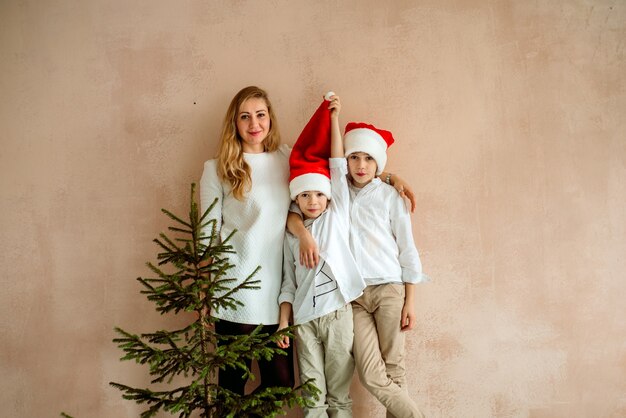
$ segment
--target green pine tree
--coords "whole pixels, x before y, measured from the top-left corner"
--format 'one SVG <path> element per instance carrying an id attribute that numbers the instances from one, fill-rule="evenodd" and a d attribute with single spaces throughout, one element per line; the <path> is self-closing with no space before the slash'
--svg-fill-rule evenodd
<path id="1" fill-rule="evenodd" d="M 229 242 L 232 235 L 221 241 L 216 226 L 216 220 L 207 218 L 218 199 L 200 216 L 195 197 L 195 184 L 191 184 L 189 220 L 183 220 L 167 210 L 161 210 L 177 225 L 167 228 L 178 236 L 172 239 L 163 233 L 154 241 L 160 248 L 158 265 L 146 263 L 156 277 L 136 279 L 145 287 L 142 291 L 161 314 L 185 312 L 196 312 L 195 320 L 183 328 L 171 331 L 164 330 L 138 335 L 115 328 L 120 337 L 113 340 L 126 353 L 120 360 L 131 360 L 148 365 L 153 384 L 172 384 L 173 378 L 183 376 L 184 385 L 165 390 L 152 390 L 148 388 L 135 388 L 113 382 L 109 383 L 123 392 L 123 397 L 148 406 L 140 417 L 148 418 L 163 410 L 181 417 L 199 416 L 203 418 L 228 417 L 273 417 L 296 405 L 305 406 L 310 398 L 320 391 L 309 381 L 294 389 L 275 387 L 244 396 L 238 395 L 218 386 L 214 380 L 218 369 L 238 368 L 245 377 L 255 378 L 245 364 L 244 359 L 268 359 L 285 353 L 275 343 L 285 334 L 291 335 L 292 329 L 282 330 L 271 335 L 261 332 L 260 326 L 250 335 L 233 336 L 217 335 L 214 331 L 214 320 L 210 312 L 227 307 L 235 310 L 241 304 L 234 296 L 240 290 L 258 288 L 259 281 L 254 279 L 255 271 L 240 284 L 235 286 L 236 279 L 228 276 L 231 266 L 226 255 L 234 252 Z M 211 231 L 207 236 L 203 235 L 203 231 Z M 161 266 L 168 266 L 167 272 Z"/>

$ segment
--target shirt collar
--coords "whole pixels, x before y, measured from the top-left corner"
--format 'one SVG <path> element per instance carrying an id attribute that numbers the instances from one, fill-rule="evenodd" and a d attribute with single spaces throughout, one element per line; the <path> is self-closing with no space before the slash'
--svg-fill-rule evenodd
<path id="1" fill-rule="evenodd" d="M 362 188 L 358 188 L 353 185 L 351 181 L 348 181 L 348 184 L 351 191 L 356 195 L 361 191 L 368 190 L 377 186 L 382 181 L 377 177 L 375 177 L 372 181 Z"/>

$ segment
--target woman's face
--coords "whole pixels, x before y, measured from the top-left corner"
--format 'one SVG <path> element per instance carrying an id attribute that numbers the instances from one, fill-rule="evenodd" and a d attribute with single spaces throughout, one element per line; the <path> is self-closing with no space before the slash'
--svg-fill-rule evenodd
<path id="1" fill-rule="evenodd" d="M 241 104 L 237 115 L 237 119 L 236 123 L 239 136 L 242 140 L 242 147 L 244 152 L 249 153 L 260 153 L 264 152 L 263 142 L 267 136 L 269 132 L 271 124 L 268 108 L 264 98 L 250 98 Z"/>

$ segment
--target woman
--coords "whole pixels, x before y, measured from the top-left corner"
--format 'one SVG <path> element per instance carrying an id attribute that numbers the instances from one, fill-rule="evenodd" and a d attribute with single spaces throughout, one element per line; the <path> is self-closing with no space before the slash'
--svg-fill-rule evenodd
<path id="1" fill-rule="evenodd" d="M 290 202 L 288 185 L 289 165 L 289 147 L 281 145 L 277 121 L 267 93 L 258 87 L 250 86 L 239 91 L 232 100 L 224 118 L 218 157 L 205 163 L 200 185 L 200 199 L 203 212 L 211 205 L 215 198 L 220 199 L 210 216 L 217 218 L 217 227 L 223 239 L 234 230 L 238 230 L 229 241 L 236 253 L 229 256 L 229 260 L 234 266 L 228 273 L 240 283 L 258 267 L 262 266 L 253 279 L 260 280 L 259 289 L 241 290 L 234 296 L 244 305 L 235 309 L 222 309 L 211 313 L 217 318 L 216 333 L 226 335 L 248 334 L 260 324 L 264 325 L 264 332 L 273 333 L 277 329 L 279 317 L 278 295 L 280 290 L 282 271 L 282 254 L 285 225 Z M 261 388 L 276 386 L 292 387 L 294 383 L 292 348 L 288 348 L 287 355 L 274 356 L 270 361 L 260 360 Z M 246 382 L 239 369 L 219 370 L 219 385 L 243 396 Z"/>

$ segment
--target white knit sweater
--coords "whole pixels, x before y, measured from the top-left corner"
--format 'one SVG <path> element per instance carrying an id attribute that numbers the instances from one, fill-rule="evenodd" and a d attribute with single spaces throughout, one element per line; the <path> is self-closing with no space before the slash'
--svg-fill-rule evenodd
<path id="1" fill-rule="evenodd" d="M 206 210 L 216 197 L 220 200 L 208 217 L 218 219 L 218 227 L 222 238 L 227 237 L 234 229 L 238 230 L 229 242 L 237 253 L 229 255 L 229 262 L 235 266 L 229 270 L 228 277 L 235 278 L 239 284 L 260 265 L 262 269 L 253 277 L 260 281 L 260 289 L 244 290 L 237 292 L 234 297 L 244 304 L 235 310 L 224 309 L 212 313 L 214 317 L 237 323 L 274 325 L 279 323 L 279 307 L 277 301 L 281 286 L 283 243 L 286 221 L 290 200 L 288 185 L 290 148 L 284 144 L 279 150 L 271 153 L 249 154 L 244 152 L 244 158 L 251 168 L 252 187 L 242 202 L 232 196 L 230 184 L 220 182 L 217 172 L 217 160 L 206 161 L 200 184 L 200 202 L 202 211 Z"/>

